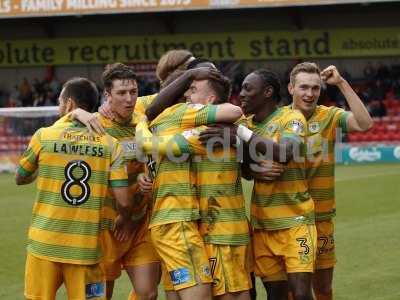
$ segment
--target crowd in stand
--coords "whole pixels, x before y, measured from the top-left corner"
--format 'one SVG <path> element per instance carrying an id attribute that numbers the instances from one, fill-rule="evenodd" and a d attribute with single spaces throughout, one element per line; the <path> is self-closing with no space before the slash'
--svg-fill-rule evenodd
<path id="1" fill-rule="evenodd" d="M 375 117 L 381 117 L 387 115 L 387 100 L 395 101 L 400 103 L 400 65 L 389 66 L 382 64 L 375 66 L 369 62 L 365 66 L 363 73 L 363 77 L 355 79 L 347 71 L 342 71 L 343 76 L 353 87 L 360 97 L 366 104 L 371 115 Z M 59 92 L 61 91 L 62 83 L 58 81 L 56 76 L 44 80 L 40 80 L 36 78 L 30 83 L 25 77 L 22 82 L 15 86 L 13 90 L 8 92 L 0 91 L 0 107 L 19 107 L 42 106 L 50 106 L 57 105 L 57 100 Z M 319 100 L 321 104 L 330 105 L 334 105 L 345 108 L 346 102 L 341 93 L 334 87 L 328 86 Z M 152 76 L 143 76 L 138 79 L 139 91 L 139 95 L 147 95 L 157 92 L 159 87 L 157 80 Z M 232 103 L 239 104 L 238 96 L 245 73 L 241 65 L 230 73 L 233 85 Z M 286 71 L 282 76 L 282 84 L 288 84 L 288 75 Z M 286 104 L 290 102 L 288 95 L 284 94 L 282 98 Z M 223 64 L 220 68 L 224 69 Z"/>

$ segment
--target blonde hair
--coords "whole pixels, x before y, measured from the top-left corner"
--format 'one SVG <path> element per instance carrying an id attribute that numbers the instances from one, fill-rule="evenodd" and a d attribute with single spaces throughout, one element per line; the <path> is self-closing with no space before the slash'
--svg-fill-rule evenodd
<path id="1" fill-rule="evenodd" d="M 164 81 L 168 76 L 170 74 L 177 69 L 181 69 L 185 70 L 187 65 L 193 57 L 193 55 L 190 51 L 182 49 L 177 50 L 171 50 L 165 53 L 160 59 L 157 65 L 156 72 L 157 77 L 160 81 Z"/>
<path id="2" fill-rule="evenodd" d="M 308 62 L 304 62 L 296 65 L 292 70 L 290 74 L 290 83 L 293 85 L 295 83 L 295 79 L 297 75 L 297 74 L 301 73 L 318 74 L 320 77 L 320 72 L 321 72 L 319 67 L 316 63 Z"/>

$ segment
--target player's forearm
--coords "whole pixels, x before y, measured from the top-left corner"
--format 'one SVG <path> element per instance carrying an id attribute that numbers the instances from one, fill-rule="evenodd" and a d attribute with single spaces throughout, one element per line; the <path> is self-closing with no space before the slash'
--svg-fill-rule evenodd
<path id="1" fill-rule="evenodd" d="M 240 107 L 234 105 L 229 103 L 225 103 L 217 106 L 216 117 L 216 122 L 221 123 L 233 123 L 237 121 L 242 115 L 242 111 Z"/>
<path id="2" fill-rule="evenodd" d="M 365 131 L 371 128 L 373 124 L 373 121 L 367 109 L 361 100 L 345 79 L 338 85 L 338 87 L 346 99 L 351 111 L 353 114 L 358 126 L 361 131 Z M 350 131 L 355 129 L 353 128 L 349 128 Z"/>
<path id="3" fill-rule="evenodd" d="M 133 208 L 133 204 L 129 197 L 129 191 L 127 187 L 120 187 L 116 188 L 112 188 L 112 191 L 117 204 L 116 206 L 118 214 L 120 215 L 125 219 L 130 219 Z"/>
<path id="4" fill-rule="evenodd" d="M 154 100 L 147 109 L 145 113 L 149 121 L 151 121 L 157 117 L 163 110 L 176 103 L 182 97 L 185 92 L 189 87 L 193 79 L 190 72 L 187 71 L 181 76 L 170 84 L 161 90 Z"/>
<path id="5" fill-rule="evenodd" d="M 23 176 L 17 172 L 16 171 L 16 175 L 15 180 L 17 185 L 24 185 L 32 183 L 37 177 L 37 170 L 36 172 L 29 176 Z"/>
<path id="6" fill-rule="evenodd" d="M 293 156 L 293 149 L 292 144 L 287 142 L 283 143 L 278 143 L 270 139 L 262 137 L 258 135 L 249 129 L 245 126 L 239 124 L 237 131 L 237 136 L 248 145 L 249 149 L 249 154 L 252 159 L 256 160 L 258 156 L 256 155 L 260 154 L 265 157 L 266 156 L 268 160 L 272 160 L 278 162 L 284 163 L 290 161 Z"/>

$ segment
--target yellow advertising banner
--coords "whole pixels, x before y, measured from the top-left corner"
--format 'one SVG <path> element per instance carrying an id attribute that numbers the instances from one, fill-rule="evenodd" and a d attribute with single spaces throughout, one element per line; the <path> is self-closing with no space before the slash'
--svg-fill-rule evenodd
<path id="1" fill-rule="evenodd" d="M 156 11 L 183 10 L 214 9 L 232 9 L 246 7 L 292 6 L 297 5 L 309 5 L 334 4 L 360 2 L 356 0 L 0 0 L 0 18 L 19 17 L 46 16 L 69 15 L 92 14 L 122 13 L 133 12 Z"/>
<path id="2" fill-rule="evenodd" d="M 212 34 L 158 35 L 67 39 L 29 40 L 12 40 L 0 42 L 0 67 L 34 66 L 47 65 L 96 64 L 104 64 L 117 61 L 129 63 L 140 62 L 156 62 L 162 54 L 171 49 L 184 48 L 192 51 L 195 56 L 207 58 L 215 61 L 238 60 L 275 60 L 282 59 L 315 58 L 387 56 L 400 56 L 400 28 L 378 28 L 366 29 L 336 30 L 252 32 L 220 33 Z"/>

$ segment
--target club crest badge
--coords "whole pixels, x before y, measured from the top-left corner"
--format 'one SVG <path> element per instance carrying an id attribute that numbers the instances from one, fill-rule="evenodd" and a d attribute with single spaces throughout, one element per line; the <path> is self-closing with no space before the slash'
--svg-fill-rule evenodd
<path id="1" fill-rule="evenodd" d="M 278 128 L 278 124 L 274 123 L 268 125 L 266 130 L 269 135 L 271 135 L 275 133 Z"/>
<path id="2" fill-rule="evenodd" d="M 308 128 L 311 133 L 315 133 L 319 132 L 320 128 L 319 122 L 311 122 L 308 124 Z"/>

